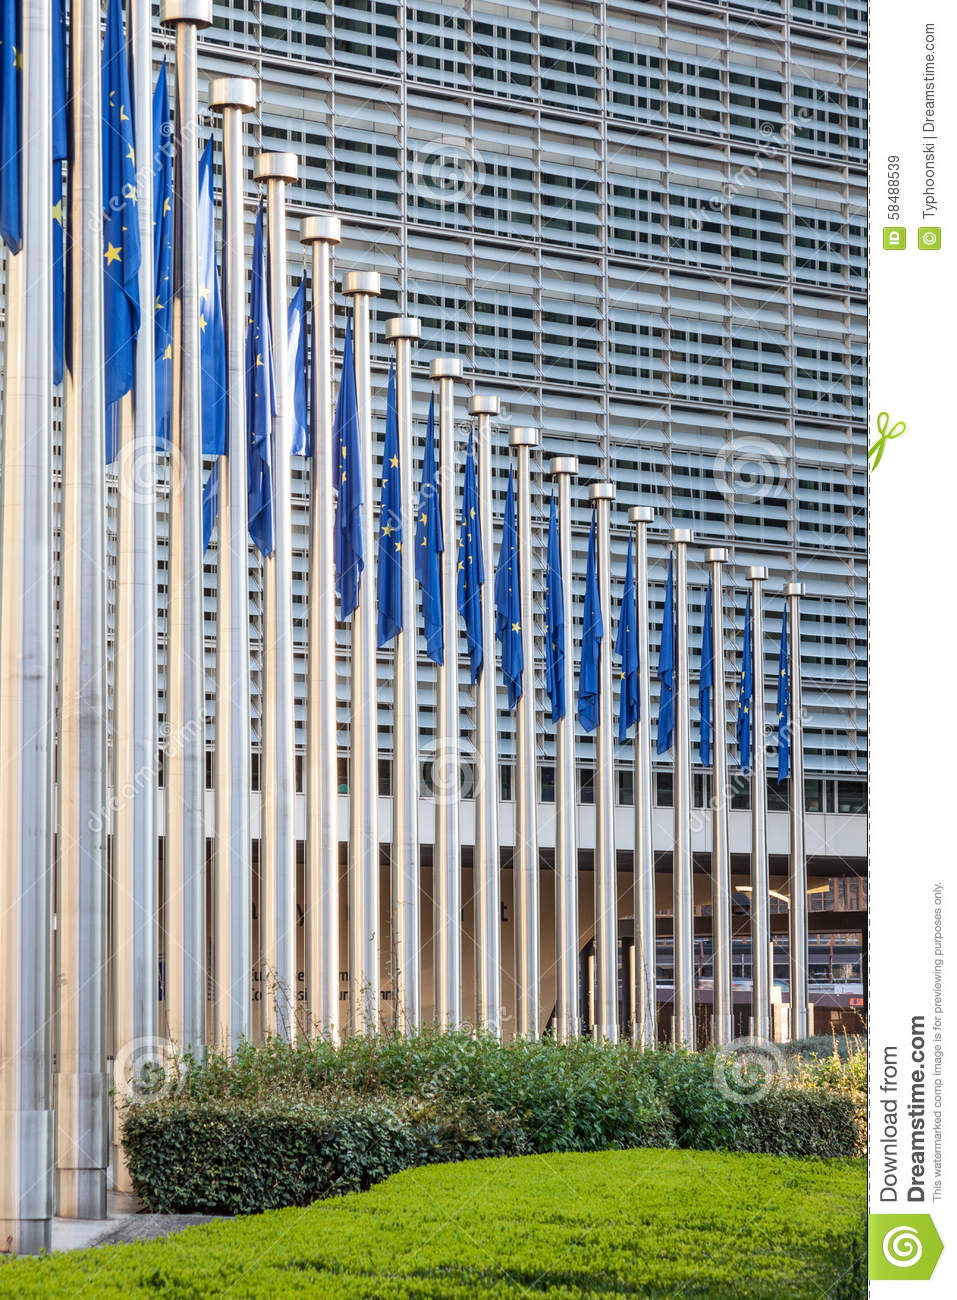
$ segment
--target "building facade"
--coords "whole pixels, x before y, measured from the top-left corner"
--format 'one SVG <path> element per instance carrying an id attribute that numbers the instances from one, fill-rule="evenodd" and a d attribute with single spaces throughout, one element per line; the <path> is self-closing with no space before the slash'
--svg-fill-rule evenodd
<path id="1" fill-rule="evenodd" d="M 373 303 L 374 383 L 381 456 L 388 351 L 383 322 L 398 313 L 422 318 L 422 340 L 413 355 L 415 413 L 424 431 L 433 355 L 458 355 L 466 368 L 456 407 L 464 427 L 471 392 L 495 394 L 503 401 L 495 468 L 496 509 L 504 503 L 510 425 L 538 426 L 543 442 L 533 466 L 536 610 L 541 620 L 550 456 L 576 454 L 581 473 L 573 495 L 574 568 L 582 584 L 588 521 L 587 483 L 612 479 L 613 610 L 616 621 L 631 505 L 650 505 L 651 641 L 657 653 L 671 527 L 695 531 L 689 562 L 693 700 L 704 599 L 704 547 L 727 545 L 727 667 L 731 684 L 740 651 L 747 565 L 767 564 L 765 672 L 769 717 L 773 716 L 782 587 L 790 579 L 807 584 L 802 607 L 812 984 L 837 1012 L 860 999 L 866 840 L 866 600 L 865 7 L 851 0 L 742 0 L 738 3 L 443 0 L 327 0 L 293 3 L 214 3 L 214 25 L 201 34 L 201 77 L 254 76 L 263 112 L 246 120 L 247 149 L 289 149 L 300 158 L 300 182 L 289 189 L 290 297 L 304 271 L 297 231 L 306 213 L 333 209 L 344 222 L 335 271 L 379 270 L 383 295 Z M 435 674 L 422 654 L 419 677 L 425 1014 L 429 1015 L 430 843 L 433 804 L 429 747 L 435 724 Z M 542 707 L 537 741 L 542 855 L 543 1008 L 549 1012 L 553 735 Z M 304 753 L 308 465 L 294 466 L 298 753 Z M 671 769 L 665 761 L 655 771 L 660 982 L 670 987 Z M 709 783 L 700 768 L 695 775 L 696 930 L 703 1001 L 710 972 Z M 777 976 L 786 977 L 787 796 L 771 780 L 769 827 Z M 749 976 L 747 791 L 742 784 L 730 817 L 737 914 L 736 977 Z M 624 962 L 631 932 L 632 762 L 631 745 L 617 747 L 619 873 Z M 583 971 L 591 926 L 592 742 L 578 735 Z M 510 926 L 514 722 L 501 695 L 499 722 L 505 932 Z M 380 825 L 388 842 L 391 778 L 391 653 L 379 661 Z M 462 662 L 464 897 L 470 899 L 473 701 Z M 348 629 L 342 628 L 339 685 L 342 834 L 349 777 Z M 207 568 L 208 736 L 214 738 L 215 538 Z M 388 856 L 383 857 L 383 985 L 388 999 Z M 262 577 L 251 551 L 250 580 L 257 631 Z M 254 660 L 254 749 L 258 742 L 260 677 Z M 576 662 L 582 607 L 580 584 L 572 608 Z M 166 560 L 160 537 L 160 601 L 165 602 Z M 346 300 L 337 296 L 337 334 L 341 346 Z"/>

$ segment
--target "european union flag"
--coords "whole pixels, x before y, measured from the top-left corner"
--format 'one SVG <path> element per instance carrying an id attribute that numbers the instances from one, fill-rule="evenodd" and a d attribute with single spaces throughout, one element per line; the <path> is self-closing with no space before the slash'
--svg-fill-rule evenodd
<path id="1" fill-rule="evenodd" d="M 138 277 L 140 262 L 140 244 L 136 205 L 136 176 L 129 71 L 121 0 L 109 0 L 102 63 L 102 136 L 104 239 L 104 320 L 105 398 L 108 411 L 107 430 L 107 462 L 115 459 L 118 440 L 117 412 L 108 409 L 131 390 L 133 384 L 135 344 L 140 320 Z"/>
<path id="2" fill-rule="evenodd" d="M 22 0 L 4 0 L 0 17 L 0 235 L 11 252 L 18 252 L 22 242 L 22 169 L 21 146 L 22 86 Z"/>
<path id="3" fill-rule="evenodd" d="M 496 613 L 496 636 L 502 647 L 502 671 L 508 694 L 508 709 L 513 710 L 521 697 L 523 689 L 523 650 L 521 633 L 520 576 L 514 495 L 513 476 L 510 468 L 507 490 L 502 539 L 495 579 L 494 594 Z"/>
<path id="4" fill-rule="evenodd" d="M 58 386 L 63 380 L 65 315 L 63 178 L 62 165 L 67 156 L 66 76 L 66 42 L 64 0 L 54 0 L 53 11 L 52 88 L 52 157 L 53 163 L 52 186 L 52 299 L 53 346 L 52 351 L 53 383 Z"/>
<path id="5" fill-rule="evenodd" d="M 217 458 L 213 464 L 204 486 L 202 503 L 203 513 L 203 524 L 204 552 L 208 548 L 211 537 L 218 513 L 219 503 L 219 462 Z"/>
<path id="6" fill-rule="evenodd" d="M 213 142 L 211 137 L 204 148 L 199 167 L 198 245 L 199 261 L 201 384 L 202 400 L 202 452 L 208 456 L 220 456 L 226 453 L 227 394 L 226 389 L 226 352 L 221 293 L 216 257 L 212 156 Z"/>
<path id="7" fill-rule="evenodd" d="M 625 583 L 615 650 L 621 659 L 621 688 L 619 706 L 618 743 L 625 743 L 630 728 L 637 723 L 639 716 L 638 641 L 637 624 L 637 610 L 632 558 L 632 541 L 629 536 L 626 566 Z"/>
<path id="8" fill-rule="evenodd" d="M 564 599 L 559 531 L 555 500 L 553 495 L 551 499 L 547 551 L 546 616 L 546 689 L 551 705 L 551 721 L 553 725 L 566 716 L 564 668 L 565 658 L 565 630 Z"/>
<path id="9" fill-rule="evenodd" d="M 742 667 L 739 690 L 736 732 L 741 770 L 747 774 L 751 768 L 752 716 L 754 700 L 753 676 L 751 596 L 750 590 L 746 596 L 744 640 L 742 650 Z"/>
<path id="10" fill-rule="evenodd" d="M 713 617 L 713 586 L 709 578 L 705 601 L 702 634 L 698 700 L 700 720 L 699 741 L 699 753 L 701 764 L 706 767 L 711 766 L 711 746 L 714 676 Z"/>
<path id="11" fill-rule="evenodd" d="M 421 589 L 422 611 L 428 659 L 441 666 L 444 659 L 444 645 L 442 621 L 442 579 L 439 556 L 444 550 L 443 530 L 436 472 L 434 438 L 434 394 L 430 399 L 419 496 L 415 538 L 415 573 Z"/>
<path id="12" fill-rule="evenodd" d="M 266 293 L 266 270 L 263 243 L 263 203 L 259 202 L 253 247 L 249 322 L 246 339 L 247 457 L 248 526 L 251 538 L 263 556 L 271 554 L 274 548 L 272 444 L 272 419 L 276 411 L 272 355 Z"/>
<path id="13" fill-rule="evenodd" d="M 173 215 L 173 158 L 172 125 L 169 101 L 166 63 L 165 58 L 161 63 L 152 102 L 154 270 L 154 332 L 156 439 L 157 450 L 164 451 L 168 447 L 170 432 L 172 381 Z"/>
<path id="14" fill-rule="evenodd" d="M 657 741 L 656 748 L 659 755 L 666 753 L 672 747 L 674 734 L 674 699 L 676 644 L 673 587 L 673 561 L 670 555 L 664 605 L 662 629 L 657 672 L 660 684 Z"/>
<path id="15" fill-rule="evenodd" d="M 336 469 L 338 490 L 334 527 L 334 540 L 336 587 L 340 602 L 340 619 L 346 620 L 358 605 L 361 574 L 364 568 L 360 515 L 363 495 L 360 466 L 357 399 L 351 316 L 347 316 L 341 375 L 335 414 L 333 456 Z"/>
<path id="16" fill-rule="evenodd" d="M 461 529 L 457 570 L 458 609 L 465 622 L 472 683 L 478 682 L 482 672 L 484 656 L 481 588 L 485 581 L 484 563 L 472 435 L 470 431 L 467 450 L 464 483 Z"/>
<path id="17" fill-rule="evenodd" d="M 778 783 L 787 780 L 790 774 L 790 749 L 791 715 L 790 687 L 788 667 L 789 656 L 788 641 L 788 610 L 786 604 L 782 614 L 779 654 L 777 696 L 778 740 L 778 758 L 777 777 Z"/>
<path id="18" fill-rule="evenodd" d="M 288 340 L 289 390 L 293 395 L 293 407 L 291 451 L 293 455 L 311 456 L 311 443 L 308 416 L 307 391 L 307 330 L 304 276 L 288 308 Z"/>
<path id="19" fill-rule="evenodd" d="M 401 482 L 399 458 L 397 404 L 394 362 L 391 361 L 388 381 L 386 425 L 382 473 L 382 485 L 379 524 L 377 576 L 377 643 L 380 649 L 398 634 L 403 624 L 402 595 L 402 563 Z"/>
<path id="20" fill-rule="evenodd" d="M 578 719 L 586 733 L 594 731 L 598 723 L 598 710 L 600 695 L 600 674 L 601 649 L 604 632 L 599 593 L 596 556 L 597 518 L 593 511 L 588 543 L 585 583 L 585 593 L 578 693 Z"/>

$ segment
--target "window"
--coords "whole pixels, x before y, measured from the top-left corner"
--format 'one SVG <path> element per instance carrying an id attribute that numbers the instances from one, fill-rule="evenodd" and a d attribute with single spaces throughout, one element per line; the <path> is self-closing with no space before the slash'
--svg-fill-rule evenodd
<path id="1" fill-rule="evenodd" d="M 669 771 L 661 771 L 654 774 L 655 784 L 655 803 L 657 807 L 673 807 L 673 774 Z"/>
<path id="2" fill-rule="evenodd" d="M 635 801 L 634 790 L 634 768 L 619 768 L 617 772 L 617 803 L 621 806 L 634 806 Z"/>
<path id="3" fill-rule="evenodd" d="M 750 789 L 750 777 L 746 774 L 739 772 L 729 774 L 728 782 L 731 801 L 729 806 L 734 810 L 746 810 L 751 808 Z"/>
<path id="4" fill-rule="evenodd" d="M 381 757 L 378 761 L 378 795 L 387 797 L 391 796 L 393 792 L 393 763 L 391 759 Z"/>
<path id="5" fill-rule="evenodd" d="M 349 794 L 349 759 L 347 755 L 339 755 L 337 759 L 337 785 L 339 794 Z"/>
<path id="6" fill-rule="evenodd" d="M 542 803 L 555 803 L 555 770 L 554 766 L 548 765 L 543 765 L 540 769 L 539 777 L 540 779 L 540 799 Z"/>
<path id="7" fill-rule="evenodd" d="M 579 792 L 579 803 L 583 805 L 592 805 L 595 801 L 595 772 L 593 767 L 582 767 L 578 769 Z"/>
<path id="8" fill-rule="evenodd" d="M 773 778 L 767 781 L 767 806 L 769 811 L 788 811 L 789 804 L 788 799 L 788 782 L 778 782 Z"/>
<path id="9" fill-rule="evenodd" d="M 824 809 L 824 783 L 820 778 L 805 779 L 805 812 L 822 813 Z"/>
<path id="10" fill-rule="evenodd" d="M 867 782 L 854 780 L 838 780 L 836 784 L 837 788 L 837 812 L 843 814 L 863 814 L 867 812 Z"/>
<path id="11" fill-rule="evenodd" d="M 500 796 L 502 801 L 509 802 L 513 801 L 514 797 L 513 790 L 514 768 L 512 764 L 502 763 L 499 768 Z"/>

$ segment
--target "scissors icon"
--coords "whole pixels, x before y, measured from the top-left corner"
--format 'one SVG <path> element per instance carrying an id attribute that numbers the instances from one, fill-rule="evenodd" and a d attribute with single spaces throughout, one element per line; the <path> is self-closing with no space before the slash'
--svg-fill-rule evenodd
<path id="1" fill-rule="evenodd" d="M 879 412 L 876 421 L 878 432 L 880 436 L 868 450 L 868 458 L 871 462 L 871 470 L 875 470 L 882 458 L 887 440 L 901 436 L 906 430 L 906 424 L 900 420 L 891 427 L 889 414 L 885 412 Z"/>

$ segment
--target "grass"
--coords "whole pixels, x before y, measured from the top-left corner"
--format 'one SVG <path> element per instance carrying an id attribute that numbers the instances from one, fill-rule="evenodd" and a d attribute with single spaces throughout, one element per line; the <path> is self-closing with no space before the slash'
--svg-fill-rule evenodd
<path id="1" fill-rule="evenodd" d="M 795 1298 L 846 1300 L 866 1295 L 863 1260 L 864 1163 L 852 1160 L 811 1160 L 725 1153 L 643 1149 L 483 1160 L 407 1170 L 363 1193 L 188 1230 L 167 1240 L 0 1263 L 0 1294 L 21 1297 L 175 1297 L 179 1300 L 221 1296 L 278 1299 L 313 1295 L 328 1300 L 451 1300 L 547 1294 L 557 1300 L 603 1296 Z"/>

